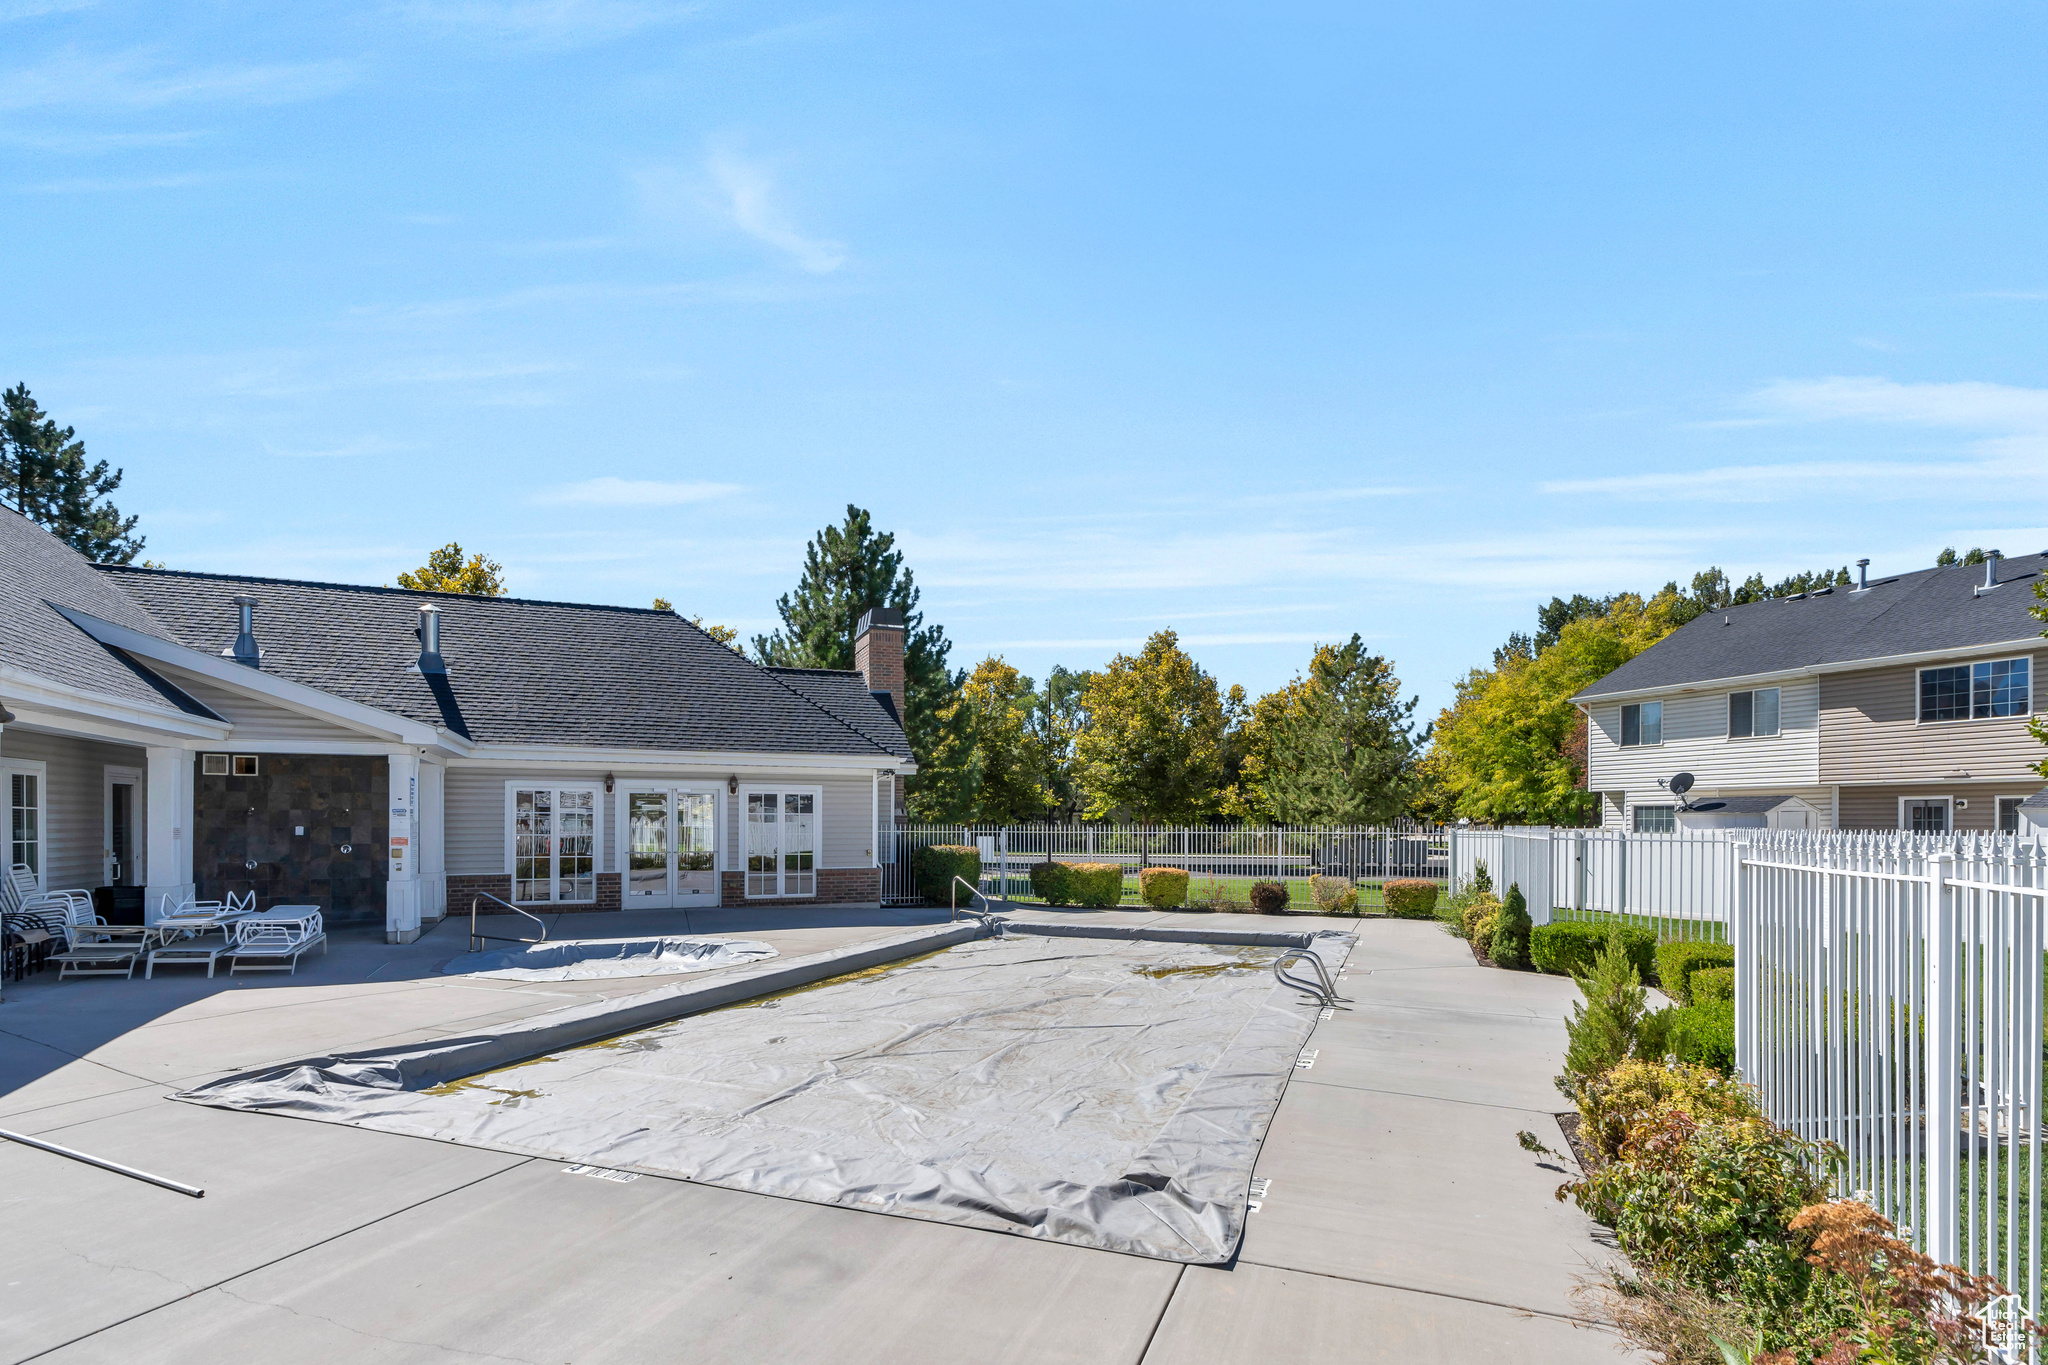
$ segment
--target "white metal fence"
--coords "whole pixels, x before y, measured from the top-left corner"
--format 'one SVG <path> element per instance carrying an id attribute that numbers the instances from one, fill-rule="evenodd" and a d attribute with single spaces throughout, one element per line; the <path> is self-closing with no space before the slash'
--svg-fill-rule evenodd
<path id="1" fill-rule="evenodd" d="M 915 881 L 914 856 L 918 848 L 938 844 L 976 846 L 980 852 L 984 889 L 993 897 L 1030 899 L 1029 867 L 1043 861 L 1118 863 L 1125 867 L 1124 902 L 1138 902 L 1137 874 L 1148 865 L 1185 869 L 1194 883 L 1221 882 L 1234 899 L 1244 899 L 1253 880 L 1277 880 L 1287 884 L 1296 903 L 1307 900 L 1307 879 L 1318 874 L 1347 877 L 1367 889 L 1366 901 L 1377 905 L 1377 884 L 1389 878 L 1447 879 L 1451 857 L 1445 831 L 1432 827 L 1174 827 L 1106 824 L 981 826 L 922 824 L 898 828 L 892 857 L 883 864 L 883 896 L 887 903 L 921 900 Z"/>
<path id="2" fill-rule="evenodd" d="M 2018 1295 L 2027 1317 L 2038 1319 L 2041 1302 L 2041 1161 L 2044 1048 L 2043 975 L 2048 915 L 2048 856 L 2037 842 L 2006 837 L 1750 833 L 1728 848 L 1737 970 L 1737 1061 L 1775 1120 L 1808 1138 L 1837 1144 L 1849 1158 L 1839 1193 L 1866 1198 L 1934 1258 L 1997 1278 Z"/>

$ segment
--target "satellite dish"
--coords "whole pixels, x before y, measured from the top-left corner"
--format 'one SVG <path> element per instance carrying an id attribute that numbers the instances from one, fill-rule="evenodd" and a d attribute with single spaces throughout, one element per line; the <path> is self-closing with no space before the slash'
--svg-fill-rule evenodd
<path id="1" fill-rule="evenodd" d="M 1679 772 L 1669 780 L 1668 789 L 1675 795 L 1682 797 L 1689 791 L 1694 784 L 1694 776 L 1688 772 Z"/>

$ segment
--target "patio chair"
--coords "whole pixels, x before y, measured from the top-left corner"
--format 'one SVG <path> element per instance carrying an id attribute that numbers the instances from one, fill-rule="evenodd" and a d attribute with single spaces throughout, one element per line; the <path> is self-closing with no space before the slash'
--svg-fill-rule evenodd
<path id="1" fill-rule="evenodd" d="M 231 928 L 233 945 L 228 954 L 231 975 L 242 970 L 286 970 L 294 975 L 299 957 L 316 946 L 325 954 L 327 942 L 320 911 L 310 907 L 274 907 L 269 911 L 237 921 Z"/>

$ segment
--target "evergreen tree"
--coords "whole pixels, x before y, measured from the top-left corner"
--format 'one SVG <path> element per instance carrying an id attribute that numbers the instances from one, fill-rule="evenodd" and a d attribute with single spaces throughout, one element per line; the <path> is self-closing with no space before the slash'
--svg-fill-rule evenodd
<path id="1" fill-rule="evenodd" d="M 1567 1022 L 1568 1040 L 1565 1063 L 1566 1075 L 1580 1083 L 1593 1080 L 1619 1062 L 1638 1054 L 1648 998 L 1617 923 L 1610 926 L 1607 944 L 1597 953 L 1591 972 L 1575 976 L 1584 1000 L 1574 1005 L 1572 1018 Z"/>
<path id="2" fill-rule="evenodd" d="M 1082 700 L 1087 720 L 1075 739 L 1075 776 L 1086 797 L 1085 815 L 1093 820 L 1122 814 L 1142 823 L 1194 823 L 1219 813 L 1224 802 L 1226 714 L 1216 682 L 1179 649 L 1176 634 L 1168 629 L 1152 635 L 1137 657 L 1118 655 L 1105 668 L 1090 675 Z"/>
<path id="3" fill-rule="evenodd" d="M 1354 634 L 1346 645 L 1319 647 L 1296 705 L 1282 708 L 1275 718 L 1260 783 L 1265 805 L 1281 824 L 1386 824 L 1405 813 L 1417 791 L 1416 742 L 1409 719 L 1417 702 L 1400 700 L 1398 680 L 1384 657 L 1366 653 L 1361 637 Z"/>
<path id="4" fill-rule="evenodd" d="M 124 470 L 111 469 L 104 460 L 88 466 L 84 444 L 70 427 L 60 428 L 36 403 L 24 383 L 0 394 L 5 414 L 0 416 L 0 473 L 6 481 L 5 495 L 19 513 L 44 527 L 94 562 L 129 564 L 144 547 L 144 538 L 132 534 L 139 518 L 123 516 L 108 496 L 121 485 Z"/>
<path id="5" fill-rule="evenodd" d="M 1081 700 L 1092 674 L 1085 670 L 1077 672 L 1055 665 L 1034 697 L 1028 725 L 1029 735 L 1039 751 L 1038 761 L 1044 780 L 1050 808 L 1041 814 L 1048 818 L 1067 822 L 1078 816 L 1083 801 L 1074 770 L 1074 742 L 1085 718 Z"/>
<path id="6" fill-rule="evenodd" d="M 921 596 L 890 533 L 876 534 L 868 512 L 849 504 L 844 525 L 822 529 L 806 546 L 804 570 L 795 591 L 779 598 L 776 604 L 784 629 L 753 640 L 758 661 L 773 666 L 849 669 L 854 665 L 853 633 L 861 616 L 873 607 L 900 610 L 905 622 L 906 733 L 921 769 L 939 740 L 938 712 L 966 675 L 947 670 L 950 645 L 940 625 L 925 626 L 917 605 Z M 912 792 L 921 779 L 912 778 Z"/>
<path id="7" fill-rule="evenodd" d="M 918 817 L 930 821 L 1007 824 L 1042 818 L 1053 803 L 1043 764 L 1044 754 L 1030 728 L 1037 698 L 1031 680 L 997 656 L 980 662 L 939 711 L 940 738 L 927 766 L 923 766 L 911 805 Z"/>

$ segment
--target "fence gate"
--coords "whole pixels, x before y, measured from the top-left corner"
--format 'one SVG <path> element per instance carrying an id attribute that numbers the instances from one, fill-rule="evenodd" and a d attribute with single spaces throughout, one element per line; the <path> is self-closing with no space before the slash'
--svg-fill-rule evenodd
<path id="1" fill-rule="evenodd" d="M 1731 846 L 1738 1067 L 1775 1121 L 1810 1139 L 1835 1143 L 1849 1158 L 1838 1194 L 1868 1200 L 1929 1256 L 1997 1279 L 2017 1295 L 2026 1316 L 2037 1319 L 2041 1303 L 2041 1166 L 2043 1075 L 2043 954 L 2048 945 L 2048 866 L 2039 847 L 2008 840 L 1832 842 L 1789 837 Z"/>

